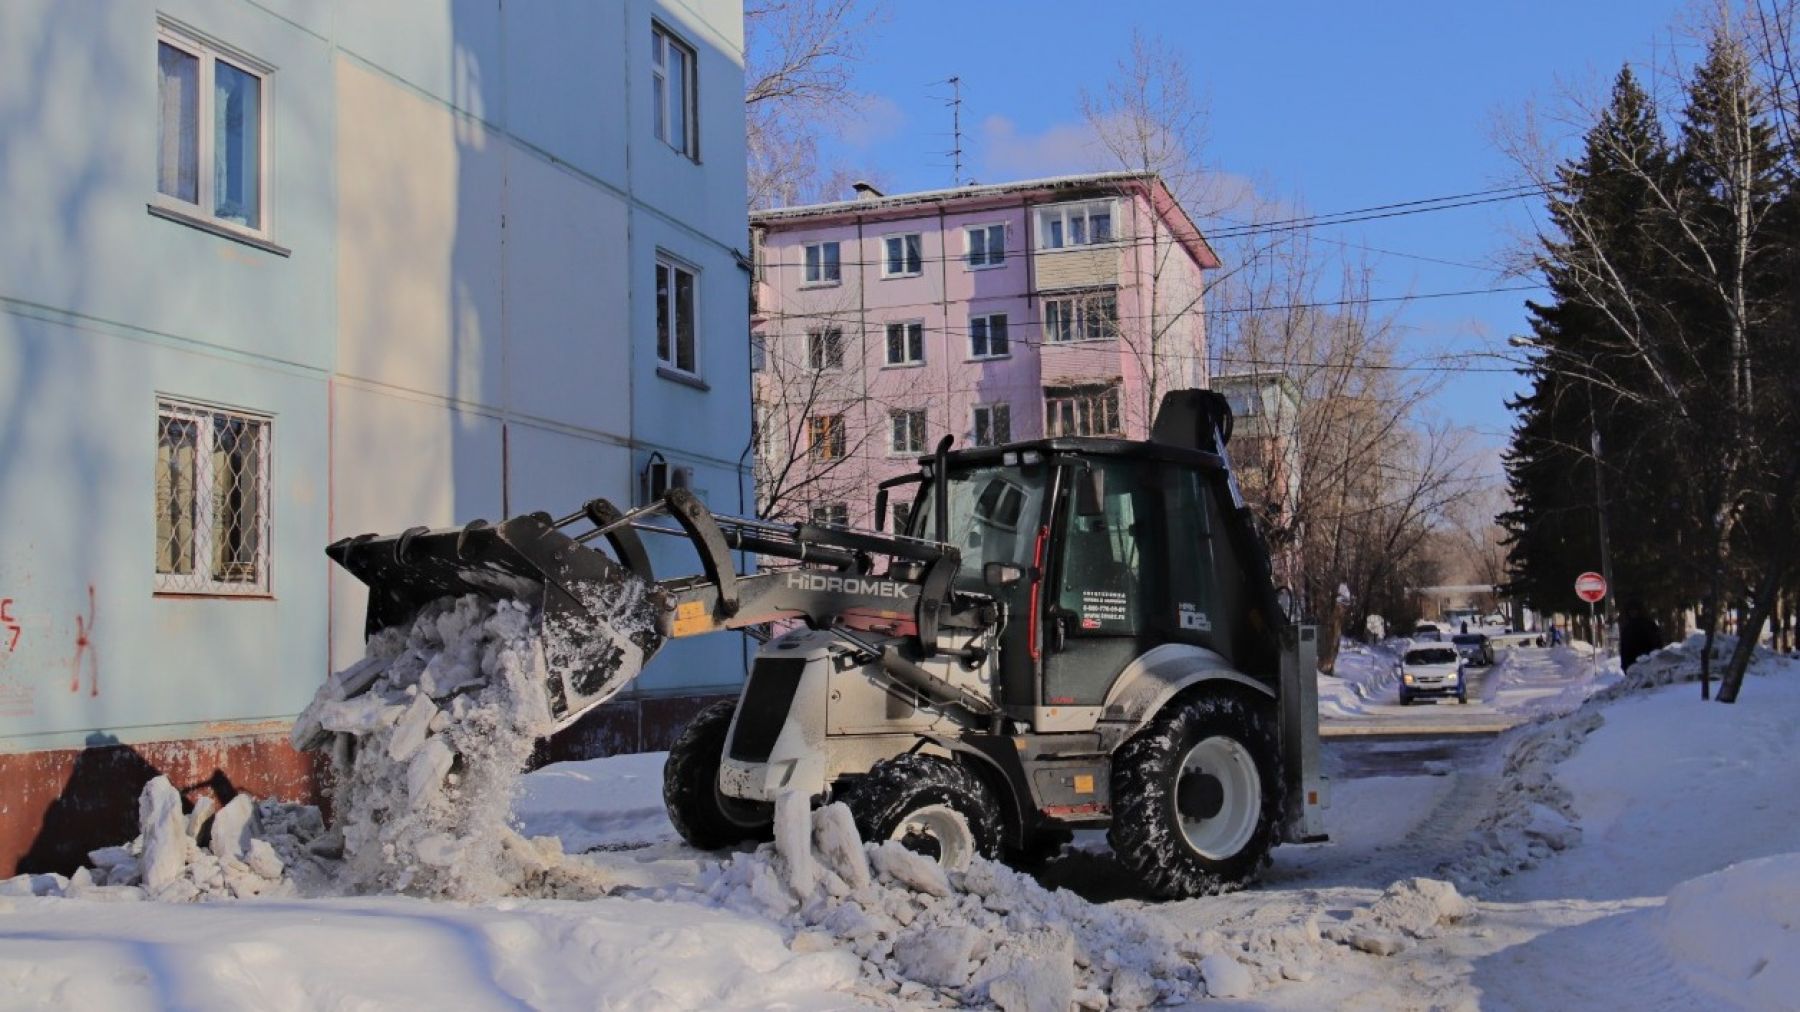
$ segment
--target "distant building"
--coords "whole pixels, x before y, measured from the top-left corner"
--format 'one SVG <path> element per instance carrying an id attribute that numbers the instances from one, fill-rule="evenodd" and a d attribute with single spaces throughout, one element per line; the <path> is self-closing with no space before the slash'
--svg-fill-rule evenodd
<path id="1" fill-rule="evenodd" d="M 303 796 L 312 789 L 313 760 L 287 747 L 287 726 L 329 671 L 362 654 L 364 590 L 322 554 L 339 536 L 575 507 L 594 495 L 632 503 L 654 453 L 722 511 L 746 505 L 749 427 L 741 2 L 651 0 L 559 5 L 476 0 L 293 3 L 12 0 L 0 6 L 0 34 L 22 58 L 0 65 L 7 116 L 0 154 L 0 738 L 0 873 L 70 867 L 86 847 L 131 837 L 138 786 L 162 770 L 183 790 Z M 644 674 L 636 699 L 613 706 L 587 729 L 591 747 L 653 746 L 700 694 L 732 690 L 744 668 L 735 636 L 677 643 Z"/>
<path id="2" fill-rule="evenodd" d="M 960 445 L 988 445 L 1049 435 L 1145 437 L 1162 392 L 1206 384 L 1203 273 L 1219 263 L 1203 236 L 1155 174 L 1115 172 L 891 195 L 861 184 L 858 199 L 753 213 L 758 279 L 753 317 L 759 442 L 759 496 L 782 516 L 861 524 L 868 520 L 877 482 L 907 471 L 947 433 Z"/>
<path id="3" fill-rule="evenodd" d="M 1272 537 L 1272 559 L 1278 584 L 1299 589 L 1298 543 L 1288 535 L 1300 504 L 1301 480 L 1300 415 L 1302 402 L 1299 385 L 1279 370 L 1214 375 L 1211 387 L 1225 396 L 1234 414 L 1234 432 L 1228 449 L 1244 495 Z"/>

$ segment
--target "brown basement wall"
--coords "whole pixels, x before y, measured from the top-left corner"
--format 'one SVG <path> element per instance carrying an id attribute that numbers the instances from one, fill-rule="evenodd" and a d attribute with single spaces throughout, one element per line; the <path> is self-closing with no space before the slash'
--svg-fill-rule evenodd
<path id="1" fill-rule="evenodd" d="M 282 733 L 222 734 L 192 739 L 131 744 L 103 743 L 83 748 L 0 754 L 0 879 L 22 873 L 73 873 L 91 849 L 127 842 L 137 835 L 137 802 L 143 785 L 158 775 L 168 775 L 190 809 L 200 796 L 209 795 L 222 805 L 241 791 L 256 797 L 322 804 L 326 799 L 329 770 L 325 756 L 296 752 Z M 631 752 L 666 750 L 697 710 L 728 695 L 649 697 L 608 702 L 538 747 L 533 765 Z"/>

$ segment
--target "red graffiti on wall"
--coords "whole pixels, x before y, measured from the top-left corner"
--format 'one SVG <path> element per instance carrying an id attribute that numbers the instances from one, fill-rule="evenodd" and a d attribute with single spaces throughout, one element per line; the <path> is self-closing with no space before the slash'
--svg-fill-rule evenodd
<path id="1" fill-rule="evenodd" d="M 5 633 L 8 653 L 15 652 L 22 633 L 22 628 L 16 621 L 11 613 L 11 608 L 15 599 L 9 598 L 0 598 L 0 633 Z"/>
<path id="2" fill-rule="evenodd" d="M 92 641 L 95 624 L 95 588 L 91 583 L 88 587 L 89 607 L 87 617 L 76 615 L 76 648 L 72 666 L 71 692 L 79 692 L 84 659 L 90 676 L 90 695 L 98 697 L 98 665 L 97 652 Z"/>

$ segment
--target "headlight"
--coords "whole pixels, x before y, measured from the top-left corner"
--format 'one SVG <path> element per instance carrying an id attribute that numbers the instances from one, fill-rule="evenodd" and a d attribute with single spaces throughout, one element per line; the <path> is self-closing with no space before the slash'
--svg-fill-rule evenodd
<path id="1" fill-rule="evenodd" d="M 1403 675 L 1403 680 L 1405 684 L 1410 685 L 1414 683 L 1414 676 L 1410 674 Z"/>

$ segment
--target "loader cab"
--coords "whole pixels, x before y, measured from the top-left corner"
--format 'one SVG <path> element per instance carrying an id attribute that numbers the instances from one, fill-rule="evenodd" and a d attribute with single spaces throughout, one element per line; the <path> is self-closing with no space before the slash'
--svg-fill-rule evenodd
<path id="1" fill-rule="evenodd" d="M 947 540 L 963 553 L 956 589 L 992 595 L 1007 609 L 999 657 L 1000 701 L 1010 714 L 1043 729 L 1090 726 L 1125 666 L 1155 646 L 1176 641 L 1214 650 L 1243 672 L 1274 674 L 1275 657 L 1267 656 L 1258 595 L 1248 587 L 1227 478 L 1217 456 L 1157 444 L 1098 439 L 1061 438 L 950 454 L 946 461 L 949 526 Z M 934 483 L 927 478 L 908 518 L 907 533 L 939 541 L 933 518 Z"/>

